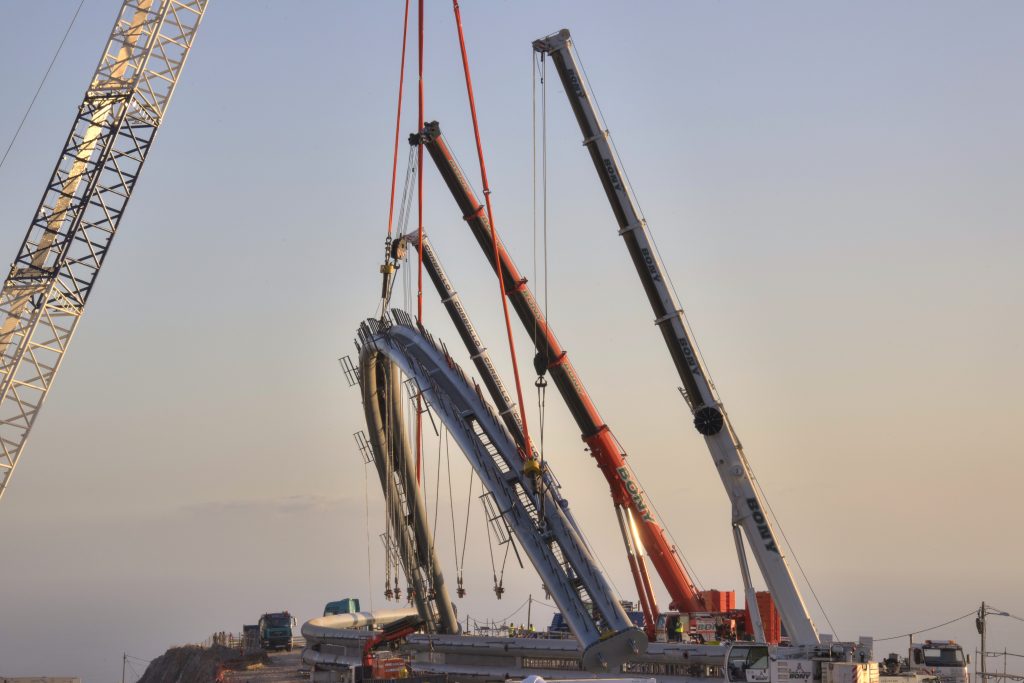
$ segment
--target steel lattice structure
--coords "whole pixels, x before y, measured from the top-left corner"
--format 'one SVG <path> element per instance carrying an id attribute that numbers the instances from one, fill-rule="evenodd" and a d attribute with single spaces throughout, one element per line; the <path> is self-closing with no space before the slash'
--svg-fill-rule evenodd
<path id="1" fill-rule="evenodd" d="M 27 437 L 49 390 L 80 319 L 168 105 L 209 0 L 125 0 L 97 68 L 79 108 L 70 133 L 0 295 L 0 498 L 4 493 L 23 452 Z"/>

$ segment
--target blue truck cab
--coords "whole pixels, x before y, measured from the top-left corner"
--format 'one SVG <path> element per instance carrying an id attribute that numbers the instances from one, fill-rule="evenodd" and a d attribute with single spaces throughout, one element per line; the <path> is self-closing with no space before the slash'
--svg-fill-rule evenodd
<path id="1" fill-rule="evenodd" d="M 292 646 L 292 627 L 295 623 L 295 620 L 288 611 L 274 613 L 266 613 L 261 616 L 258 625 L 259 642 L 262 649 L 269 650 L 284 649 L 291 652 Z"/>
<path id="2" fill-rule="evenodd" d="M 346 598 L 329 602 L 324 607 L 323 616 L 328 616 L 342 614 L 356 613 L 360 611 L 360 601 L 356 598 Z"/>

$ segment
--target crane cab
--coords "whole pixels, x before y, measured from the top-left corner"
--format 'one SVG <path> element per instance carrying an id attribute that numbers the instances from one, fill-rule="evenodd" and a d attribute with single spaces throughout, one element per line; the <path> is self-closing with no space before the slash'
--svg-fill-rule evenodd
<path id="1" fill-rule="evenodd" d="M 660 612 L 655 626 L 656 642 L 676 642 L 710 644 L 736 640 L 738 625 L 733 613 L 696 612 L 692 613 L 681 613 L 677 611 Z"/>
<path id="2" fill-rule="evenodd" d="M 769 646 L 761 644 L 743 644 L 731 646 L 728 653 L 725 677 L 728 683 L 771 683 Z"/>
<path id="3" fill-rule="evenodd" d="M 855 650 L 848 648 L 827 648 L 781 647 L 763 643 L 753 643 L 737 642 L 728 647 L 723 675 L 724 683 L 879 683 L 879 671 L 878 664 L 856 656 Z"/>
<path id="4" fill-rule="evenodd" d="M 656 635 L 656 642 L 690 642 L 689 633 L 689 615 L 674 611 L 667 611 L 658 614 L 655 631 Z"/>

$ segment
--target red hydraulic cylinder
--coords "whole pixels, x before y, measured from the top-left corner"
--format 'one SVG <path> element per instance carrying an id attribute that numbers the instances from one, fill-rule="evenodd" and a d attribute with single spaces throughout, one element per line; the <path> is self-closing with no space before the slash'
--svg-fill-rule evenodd
<path id="1" fill-rule="evenodd" d="M 540 349 L 555 384 L 582 432 L 582 437 L 608 482 L 615 505 L 629 508 L 641 544 L 648 554 L 671 597 L 671 608 L 686 612 L 703 611 L 702 603 L 680 560 L 654 516 L 636 476 L 629 467 L 615 437 L 604 422 L 563 349 L 554 335 L 527 284 L 499 239 L 496 247 L 492 241 L 491 229 L 484 210 L 443 138 L 437 122 L 425 125 L 416 141 L 424 145 L 454 197 L 466 221 L 492 267 L 500 271 L 509 300 L 526 329 L 535 335 L 536 348 Z M 643 586 L 646 568 L 631 566 L 642 596 L 654 598 L 649 585 Z"/>

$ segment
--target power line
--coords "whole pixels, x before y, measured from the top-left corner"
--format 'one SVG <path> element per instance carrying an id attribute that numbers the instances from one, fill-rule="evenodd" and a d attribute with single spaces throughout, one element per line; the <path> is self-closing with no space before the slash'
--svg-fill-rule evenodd
<path id="1" fill-rule="evenodd" d="M 498 620 L 488 620 L 492 623 L 506 623 L 513 617 L 521 612 L 526 607 L 529 602 L 528 598 L 514 611 L 510 614 L 502 619 Z M 487 626 L 488 622 L 486 621 L 482 622 L 474 618 L 469 617 L 472 621 L 476 623 L 478 627 L 482 625 Z M 534 600 L 535 603 L 540 601 Z"/>
<path id="2" fill-rule="evenodd" d="M 986 614 L 990 614 L 994 616 L 1002 616 L 1014 619 L 1020 621 L 1024 622 L 1024 618 L 1011 614 L 1003 610 L 1000 610 L 989 605 L 986 610 Z"/>
<path id="3" fill-rule="evenodd" d="M 972 610 L 966 614 L 935 626 L 915 630 L 908 633 L 882 638 L 875 638 L 874 641 L 878 642 L 891 640 L 908 637 L 913 635 L 930 631 L 946 626 L 969 617 L 976 616 L 978 610 Z"/>
<path id="4" fill-rule="evenodd" d="M 86 0 L 81 0 L 59 44 L 47 69 L 20 122 L 17 127 L 15 132 L 0 161 L 0 167 L 1 169 L 15 143 L 49 75 L 74 25 Z"/>

